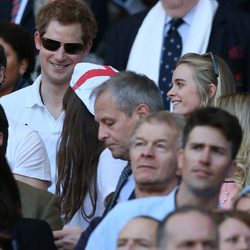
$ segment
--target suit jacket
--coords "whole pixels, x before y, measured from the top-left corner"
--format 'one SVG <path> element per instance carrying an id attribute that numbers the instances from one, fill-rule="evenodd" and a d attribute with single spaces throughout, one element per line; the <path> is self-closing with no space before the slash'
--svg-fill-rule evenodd
<path id="1" fill-rule="evenodd" d="M 250 91 L 250 17 L 249 12 L 244 11 L 240 6 L 233 6 L 229 4 L 221 4 L 218 9 L 214 18 L 207 51 L 211 51 L 220 56 L 228 63 L 230 68 L 232 71 L 236 81 L 236 87 L 238 91 Z M 118 22 L 111 28 L 106 45 L 106 53 L 105 64 L 110 65 L 119 70 L 125 70 L 126 68 L 130 51 L 138 31 L 148 11 L 145 11 L 131 16 Z"/>
<path id="2" fill-rule="evenodd" d="M 33 5 L 33 0 L 29 0 L 24 11 L 20 24 L 26 28 L 28 30 L 29 30 L 32 35 L 33 36 L 35 29 L 35 21 Z M 1 0 L 0 3 L 0 21 L 8 21 L 10 20 L 11 12 L 11 0 Z"/>
<path id="3" fill-rule="evenodd" d="M 52 230 L 57 230 L 62 229 L 63 226 L 61 218 L 61 207 L 59 199 L 57 196 L 51 193 L 41 190 L 19 181 L 17 181 L 18 186 L 20 194 L 22 206 L 22 214 L 24 218 L 32 218 L 36 219 L 45 220 L 50 226 Z"/>
<path id="4" fill-rule="evenodd" d="M 49 226 L 45 221 L 23 218 L 19 218 L 15 224 L 12 233 L 13 233 L 13 237 L 16 243 L 18 248 L 16 249 L 21 250 L 55 250 L 57 249 L 54 243 L 53 235 Z"/>

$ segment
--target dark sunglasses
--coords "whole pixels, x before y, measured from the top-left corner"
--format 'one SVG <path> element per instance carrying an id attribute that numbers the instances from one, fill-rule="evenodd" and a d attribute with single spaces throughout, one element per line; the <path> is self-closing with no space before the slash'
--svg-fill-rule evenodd
<path id="1" fill-rule="evenodd" d="M 57 51 L 63 44 L 65 52 L 71 55 L 76 55 L 80 54 L 83 50 L 84 47 L 83 44 L 79 43 L 64 43 L 51 39 L 43 37 L 42 39 L 41 37 L 41 42 L 43 47 L 48 50 L 53 51 Z"/>

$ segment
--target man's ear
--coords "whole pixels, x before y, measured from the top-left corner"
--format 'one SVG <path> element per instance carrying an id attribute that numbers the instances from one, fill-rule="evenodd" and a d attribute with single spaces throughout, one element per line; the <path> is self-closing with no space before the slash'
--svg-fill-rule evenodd
<path id="1" fill-rule="evenodd" d="M 0 146 L 4 145 L 3 144 L 3 138 L 4 140 L 3 136 L 4 136 L 2 132 L 0 132 Z"/>
<path id="2" fill-rule="evenodd" d="M 139 104 L 135 109 L 136 114 L 141 118 L 142 117 L 149 113 L 150 113 L 150 109 L 149 109 L 148 105 L 144 104 Z"/>
<path id="3" fill-rule="evenodd" d="M 179 149 L 177 153 L 177 172 L 176 170 L 177 175 L 181 176 L 182 174 L 183 167 L 184 163 L 183 165 L 183 159 L 184 151 L 183 149 Z"/>
<path id="4" fill-rule="evenodd" d="M 19 67 L 18 71 L 20 72 L 18 72 L 22 77 L 24 75 L 27 70 L 27 69 L 29 65 L 29 63 L 27 59 L 25 58 L 20 61 L 22 62 L 19 62 Z"/>
<path id="5" fill-rule="evenodd" d="M 212 83 L 210 83 L 209 86 L 209 94 L 210 98 L 214 96 L 215 96 L 217 89 L 216 85 Z"/>
<path id="6" fill-rule="evenodd" d="M 36 49 L 40 50 L 41 46 L 41 42 L 40 35 L 38 31 L 37 30 L 34 34 L 34 38 Z"/>
<path id="7" fill-rule="evenodd" d="M 4 67 L 2 65 L 0 68 L 0 84 L 4 82 L 5 74 L 6 71 Z"/>

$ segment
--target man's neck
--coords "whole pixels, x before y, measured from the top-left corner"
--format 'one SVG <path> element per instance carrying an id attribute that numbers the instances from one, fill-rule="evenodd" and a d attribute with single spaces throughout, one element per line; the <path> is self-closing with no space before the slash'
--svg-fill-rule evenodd
<path id="1" fill-rule="evenodd" d="M 67 90 L 69 85 L 67 84 L 63 85 L 59 85 L 47 84 L 43 82 L 41 82 L 40 87 L 40 95 L 43 103 L 46 107 L 52 116 L 56 119 L 59 117 L 63 110 L 62 107 L 62 102 L 64 95 Z"/>
<path id="2" fill-rule="evenodd" d="M 163 3 L 163 6 L 165 10 L 167 15 L 168 15 L 174 19 L 177 19 L 182 18 L 197 4 L 199 0 L 189 0 L 187 1 L 179 7 L 173 8 L 167 8 Z"/>
<path id="3" fill-rule="evenodd" d="M 212 209 L 217 207 L 219 202 L 219 192 L 214 194 L 215 195 L 206 196 L 198 195 L 194 193 L 189 189 L 182 183 L 181 184 L 178 191 L 176 195 L 176 205 L 177 207 L 181 207 L 186 205 L 199 206 L 205 207 L 208 209 Z"/>
<path id="4" fill-rule="evenodd" d="M 158 187 L 160 186 L 154 187 L 153 185 L 149 186 L 149 185 L 144 186 L 142 185 L 137 185 L 136 183 L 135 190 L 135 196 L 136 198 L 140 198 L 156 196 L 165 196 L 169 194 L 177 185 L 177 181 L 173 181 L 169 183 L 167 184 L 169 185 L 162 187 Z"/>

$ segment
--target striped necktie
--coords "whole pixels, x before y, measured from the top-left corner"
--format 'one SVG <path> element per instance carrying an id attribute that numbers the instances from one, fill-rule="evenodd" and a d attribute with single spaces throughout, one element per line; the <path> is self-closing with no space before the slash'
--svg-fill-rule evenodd
<path id="1" fill-rule="evenodd" d="M 12 5 L 11 14 L 10 21 L 11 23 L 15 23 L 16 18 L 20 7 L 21 1 L 22 0 L 12 0 Z"/>
<path id="2" fill-rule="evenodd" d="M 118 181 L 115 192 L 114 193 L 112 199 L 105 209 L 104 214 L 105 215 L 116 205 L 117 201 L 118 198 L 121 191 L 123 187 L 126 183 L 129 177 L 132 173 L 132 171 L 129 163 L 123 170 Z"/>

